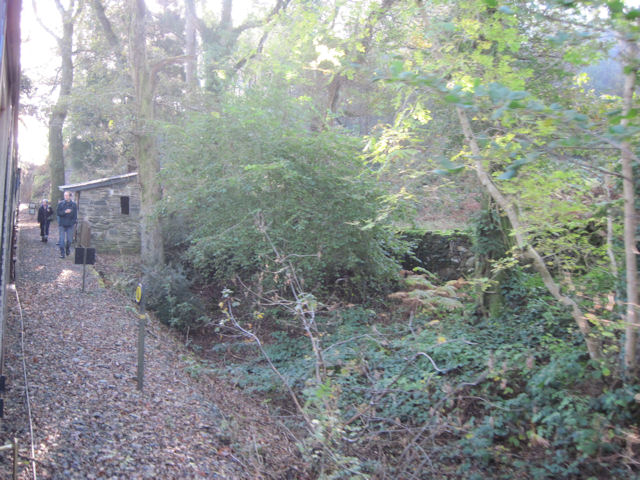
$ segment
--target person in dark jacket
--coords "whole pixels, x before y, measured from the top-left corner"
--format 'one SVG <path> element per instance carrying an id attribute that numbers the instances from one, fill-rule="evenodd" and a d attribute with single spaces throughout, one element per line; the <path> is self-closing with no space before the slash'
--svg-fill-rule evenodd
<path id="1" fill-rule="evenodd" d="M 57 214 L 59 218 L 59 237 L 60 257 L 65 259 L 65 253 L 70 256 L 70 247 L 73 236 L 74 229 L 77 222 L 77 212 L 78 214 L 77 204 L 71 200 L 71 191 L 64 191 L 64 200 L 58 204 L 57 210 Z"/>
<path id="2" fill-rule="evenodd" d="M 49 204 L 47 199 L 43 199 L 40 207 L 38 213 L 37 220 L 40 225 L 41 241 L 46 242 L 48 241 L 49 229 L 52 218 L 54 213 L 52 208 Z"/>
<path id="3" fill-rule="evenodd" d="M 58 233 L 59 231 L 58 238 L 58 242 L 55 244 L 59 247 L 60 243 L 59 239 L 61 230 L 60 223 L 60 217 L 57 213 L 57 209 L 59 206 L 64 200 L 63 199 L 58 201 L 58 204 L 56 208 L 56 223 L 58 226 Z"/>

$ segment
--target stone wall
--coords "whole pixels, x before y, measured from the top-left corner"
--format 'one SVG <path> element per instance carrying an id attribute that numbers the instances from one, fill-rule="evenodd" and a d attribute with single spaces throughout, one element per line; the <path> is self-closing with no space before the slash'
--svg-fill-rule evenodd
<path id="1" fill-rule="evenodd" d="M 140 252 L 140 190 L 136 180 L 113 185 L 79 191 L 78 204 L 79 211 L 78 216 L 78 222 L 85 220 L 89 222 L 91 230 L 91 246 L 96 248 L 98 252 L 112 252 L 135 253 Z M 121 197 L 129 197 L 129 214 L 122 214 Z"/>
<path id="2" fill-rule="evenodd" d="M 414 230 L 402 232 L 403 238 L 413 243 L 412 254 L 405 257 L 402 262 L 403 269 L 412 270 L 416 267 L 421 267 L 435 274 L 443 281 L 452 280 L 470 275 L 473 271 L 475 262 L 472 251 L 472 241 L 468 233 L 460 231 L 443 232 L 431 231 L 418 231 Z"/>

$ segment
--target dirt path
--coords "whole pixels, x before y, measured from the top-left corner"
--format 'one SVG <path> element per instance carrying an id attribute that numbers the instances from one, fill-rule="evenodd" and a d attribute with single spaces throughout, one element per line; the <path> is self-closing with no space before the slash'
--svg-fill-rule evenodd
<path id="1" fill-rule="evenodd" d="M 68 479 L 108 478 L 113 479 L 194 479 L 301 478 L 295 465 L 283 458 L 289 466 L 282 468 L 246 453 L 258 449 L 280 449 L 284 457 L 295 457 L 290 441 L 279 434 L 277 429 L 265 424 L 263 412 L 212 378 L 195 379 L 185 373 L 190 363 L 187 352 L 166 328 L 152 320 L 147 329 L 144 393 L 136 389 L 136 313 L 130 300 L 100 285 L 95 273 L 87 274 L 86 293 L 81 293 L 82 267 L 73 264 L 73 256 L 60 260 L 54 238 L 45 244 L 41 242 L 34 218 L 23 212 L 20 221 L 18 276 L 16 284 L 22 307 L 25 355 L 33 422 L 37 478 Z M 22 457 L 30 456 L 30 438 L 26 416 L 20 342 L 20 318 L 17 302 L 12 299 L 10 307 L 6 370 L 9 384 L 1 433 L 3 443 L 15 434 L 20 438 Z M 0 478 L 10 478 L 9 454 L 3 454 L 0 460 Z M 21 467 L 21 478 L 34 478 L 30 465 L 25 461 Z"/>

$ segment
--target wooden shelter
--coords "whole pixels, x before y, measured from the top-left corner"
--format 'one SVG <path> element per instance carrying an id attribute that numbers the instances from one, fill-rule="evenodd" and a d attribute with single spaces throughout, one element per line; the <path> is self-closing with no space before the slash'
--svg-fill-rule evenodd
<path id="1" fill-rule="evenodd" d="M 137 172 L 99 179 L 82 183 L 63 185 L 58 188 L 62 191 L 73 191 L 74 200 L 78 205 L 78 222 L 88 222 L 91 233 L 91 246 L 102 252 L 136 253 L 140 251 L 140 189 Z"/>

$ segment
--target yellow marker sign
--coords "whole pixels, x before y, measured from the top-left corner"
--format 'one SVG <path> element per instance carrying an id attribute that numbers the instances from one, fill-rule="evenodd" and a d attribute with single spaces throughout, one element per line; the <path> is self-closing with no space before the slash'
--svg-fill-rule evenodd
<path id="1" fill-rule="evenodd" d="M 140 304 L 142 299 L 143 293 L 142 284 L 138 284 L 135 291 L 135 299 L 136 303 Z"/>

